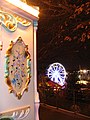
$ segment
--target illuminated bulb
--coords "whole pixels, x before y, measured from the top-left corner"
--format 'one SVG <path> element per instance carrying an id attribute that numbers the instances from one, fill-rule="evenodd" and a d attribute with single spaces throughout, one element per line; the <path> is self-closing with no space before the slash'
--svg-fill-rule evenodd
<path id="1" fill-rule="evenodd" d="M 79 75 L 78 77 L 80 80 L 81 76 L 81 75 Z"/>
<path id="2" fill-rule="evenodd" d="M 87 71 L 88 70 L 83 70 L 83 73 L 86 73 Z"/>

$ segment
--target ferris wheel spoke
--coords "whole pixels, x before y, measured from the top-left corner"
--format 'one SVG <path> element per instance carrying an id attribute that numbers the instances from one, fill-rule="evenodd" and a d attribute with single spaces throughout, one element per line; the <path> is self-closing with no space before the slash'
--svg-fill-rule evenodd
<path id="1" fill-rule="evenodd" d="M 61 79 L 64 79 L 65 77 L 66 76 L 61 76 Z"/>
<path id="2" fill-rule="evenodd" d="M 59 76 L 58 79 L 59 83 L 61 80 L 61 78 Z"/>
<path id="3" fill-rule="evenodd" d="M 62 74 L 61 72 L 58 74 L 63 75 L 65 75 L 64 71 Z"/>
<path id="4" fill-rule="evenodd" d="M 53 73 L 54 71 L 50 69 L 49 72 L 49 73 Z"/>
<path id="5" fill-rule="evenodd" d="M 50 72 L 48 72 L 48 75 L 52 75 L 52 73 Z"/>
<path id="6" fill-rule="evenodd" d="M 52 78 L 52 75 L 49 75 L 49 78 Z"/>
<path id="7" fill-rule="evenodd" d="M 56 66 L 56 70 L 59 71 L 59 66 Z"/>
<path id="8" fill-rule="evenodd" d="M 59 81 L 63 81 L 62 80 L 61 76 L 57 77 L 59 78 Z"/>
<path id="9" fill-rule="evenodd" d="M 56 77 L 54 78 L 56 83 L 57 83 L 57 79 L 58 80 Z"/>
<path id="10" fill-rule="evenodd" d="M 52 68 L 53 72 L 55 69 L 53 65 Z"/>
<path id="11" fill-rule="evenodd" d="M 63 69 L 59 68 L 59 72 L 63 72 Z"/>

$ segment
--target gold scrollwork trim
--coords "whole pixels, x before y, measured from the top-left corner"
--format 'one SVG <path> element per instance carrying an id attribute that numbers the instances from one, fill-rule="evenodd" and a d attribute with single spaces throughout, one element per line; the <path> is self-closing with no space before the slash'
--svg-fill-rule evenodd
<path id="1" fill-rule="evenodd" d="M 18 24 L 19 24 L 25 27 L 29 27 L 31 25 L 31 21 L 28 20 L 15 14 L 7 13 L 9 12 L 0 11 L 0 24 L 6 29 L 11 32 L 17 31 L 16 30 L 18 26 Z"/>

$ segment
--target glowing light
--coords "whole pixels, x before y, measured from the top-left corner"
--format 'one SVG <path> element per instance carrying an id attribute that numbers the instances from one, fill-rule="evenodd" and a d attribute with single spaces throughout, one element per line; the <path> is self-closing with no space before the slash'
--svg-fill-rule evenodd
<path id="1" fill-rule="evenodd" d="M 83 70 L 83 73 L 86 73 L 87 71 L 88 70 Z"/>
<path id="2" fill-rule="evenodd" d="M 51 64 L 49 68 L 47 70 L 47 75 L 50 79 L 52 81 L 60 85 L 60 86 L 64 86 L 65 85 L 66 71 L 63 65 L 59 63 L 55 63 Z"/>
<path id="3" fill-rule="evenodd" d="M 28 5 L 23 2 L 22 2 L 19 0 L 5 0 L 8 2 L 21 9 L 22 9 L 30 14 L 31 14 L 36 17 L 38 17 L 39 13 L 40 12 L 36 9 Z"/>
<path id="4" fill-rule="evenodd" d="M 81 73 L 83 70 L 80 70 Z"/>
<path id="5" fill-rule="evenodd" d="M 82 84 L 87 85 L 88 81 L 82 80 L 78 81 L 77 80 L 77 84 Z"/>
<path id="6" fill-rule="evenodd" d="M 81 75 L 79 75 L 78 77 L 80 80 L 81 76 Z"/>
<path id="7" fill-rule="evenodd" d="M 87 73 L 88 70 L 87 70 L 83 69 L 85 70 L 80 70 L 81 73 Z"/>

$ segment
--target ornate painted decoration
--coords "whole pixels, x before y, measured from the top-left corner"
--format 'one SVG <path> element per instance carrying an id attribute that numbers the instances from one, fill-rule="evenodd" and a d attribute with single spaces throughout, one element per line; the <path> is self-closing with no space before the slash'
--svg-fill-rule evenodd
<path id="1" fill-rule="evenodd" d="M 28 106 L 27 104 L 27 106 L 20 107 L 13 109 L 3 112 L 0 112 L 0 120 L 5 118 L 5 120 L 6 120 L 6 117 L 8 120 L 8 116 L 9 117 L 13 118 L 13 120 L 19 120 L 26 119 L 26 118 L 29 114 L 31 109 L 29 104 Z"/>
<path id="2" fill-rule="evenodd" d="M 28 51 L 28 46 L 24 44 L 24 43 L 21 37 L 20 37 L 16 40 L 15 44 L 12 40 L 7 51 L 6 52 L 5 61 L 6 59 L 5 70 L 5 80 L 9 88 L 9 92 L 11 93 L 13 92 L 19 100 L 21 98 L 25 90 L 26 91 L 28 90 L 28 86 L 30 82 L 31 74 L 31 64 L 30 53 Z"/>
<path id="3" fill-rule="evenodd" d="M 59 63 L 55 63 L 51 64 L 47 70 L 47 75 L 50 79 L 52 81 L 58 84 L 62 87 L 64 86 L 65 82 L 66 75 L 66 71 L 63 65 Z"/>
<path id="4" fill-rule="evenodd" d="M 2 11 L 0 11 L 0 21 L 1 25 L 7 29 L 8 31 L 13 32 L 17 29 L 18 24 L 23 25 L 21 26 L 27 27 L 31 25 L 31 21 L 28 21 L 28 20 L 21 17 L 15 14 L 13 15 L 9 13 Z"/>

